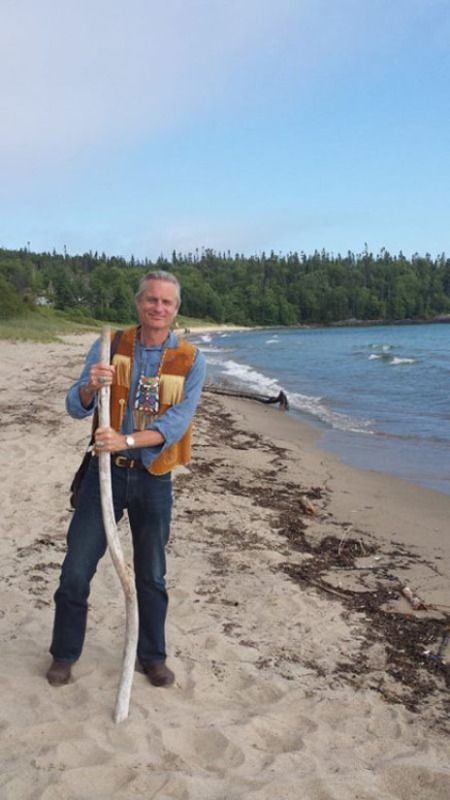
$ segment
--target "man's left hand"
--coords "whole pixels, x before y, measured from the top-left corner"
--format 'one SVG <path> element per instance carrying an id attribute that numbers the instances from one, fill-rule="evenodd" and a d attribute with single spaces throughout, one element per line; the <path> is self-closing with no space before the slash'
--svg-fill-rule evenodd
<path id="1" fill-rule="evenodd" d="M 99 427 L 95 432 L 95 449 L 97 453 L 101 453 L 105 452 L 112 453 L 125 449 L 126 445 L 124 442 L 124 435 L 119 433 L 110 427 Z"/>

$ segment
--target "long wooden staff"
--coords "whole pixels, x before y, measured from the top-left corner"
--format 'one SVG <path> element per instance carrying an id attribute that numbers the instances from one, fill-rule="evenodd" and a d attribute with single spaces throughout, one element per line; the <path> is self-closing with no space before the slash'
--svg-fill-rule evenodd
<path id="1" fill-rule="evenodd" d="M 113 504 L 111 477 L 111 458 L 109 453 L 99 452 L 99 468 L 101 501 L 103 521 L 109 549 L 113 563 L 119 577 L 125 597 L 126 615 L 126 622 L 125 641 L 121 676 L 116 699 L 116 704 L 114 712 L 114 720 L 117 724 L 127 718 L 128 714 L 135 663 L 138 635 L 138 610 L 133 567 L 126 564 L 117 529 Z M 110 387 L 106 386 L 99 391 L 99 422 L 101 427 L 110 426 Z M 101 341 L 101 362 L 110 364 L 111 341 L 110 329 L 106 327 L 102 330 Z"/>

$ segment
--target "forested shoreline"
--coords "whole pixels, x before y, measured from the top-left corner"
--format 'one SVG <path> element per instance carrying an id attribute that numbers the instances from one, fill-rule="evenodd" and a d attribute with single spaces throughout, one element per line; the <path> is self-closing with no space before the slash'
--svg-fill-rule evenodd
<path id="1" fill-rule="evenodd" d="M 185 254 L 173 252 L 170 260 L 162 256 L 155 261 L 119 258 L 91 252 L 81 255 L 32 252 L 28 249 L 0 249 L 0 318 L 7 319 L 44 304 L 65 312 L 75 319 L 94 319 L 128 323 L 134 319 L 134 295 L 142 275 L 153 269 L 170 270 L 176 274 L 182 286 L 182 312 L 184 316 L 200 318 L 216 323 L 231 323 L 242 325 L 280 326 L 385 321 L 395 322 L 433 320 L 450 314 L 450 259 L 444 255 L 434 258 L 417 254 L 408 259 L 402 253 L 394 256 L 383 249 L 376 256 L 365 249 L 361 254 L 333 255 L 326 252 L 277 254 L 248 256 L 206 250 Z"/>

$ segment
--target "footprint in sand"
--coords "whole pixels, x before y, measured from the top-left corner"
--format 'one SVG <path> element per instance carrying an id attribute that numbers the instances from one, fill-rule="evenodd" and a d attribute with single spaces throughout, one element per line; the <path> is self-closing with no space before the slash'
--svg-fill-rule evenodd
<path id="1" fill-rule="evenodd" d="M 258 719 L 251 719 L 249 737 L 254 743 L 257 748 L 274 754 L 293 753 L 298 751 L 304 748 L 304 737 L 313 732 L 317 729 L 317 724 L 307 718 L 295 718 L 295 724 L 289 724 L 285 721 L 272 718 Z"/>
<path id="2" fill-rule="evenodd" d="M 245 757 L 241 749 L 233 744 L 225 735 L 218 731 L 208 728 L 201 729 L 195 728 L 189 729 L 183 728 L 163 731 L 163 740 L 166 748 L 180 757 L 186 763 L 193 767 L 197 767 L 214 772 L 221 772 L 230 768 L 239 766 L 245 761 Z"/>
<path id="3" fill-rule="evenodd" d="M 241 675 L 235 687 L 235 697 L 237 701 L 242 702 L 244 706 L 253 705 L 270 705 L 278 702 L 285 696 L 285 690 L 278 687 L 272 682 L 267 682 L 255 681 L 255 675 Z"/>
<path id="4" fill-rule="evenodd" d="M 68 739 L 64 741 L 60 741 L 53 745 L 43 747 L 41 751 L 34 760 L 34 766 L 38 769 L 56 770 L 61 769 L 65 770 L 77 767 L 81 764 L 91 767 L 99 766 L 110 760 L 110 754 L 87 739 Z"/>
<path id="5" fill-rule="evenodd" d="M 100 766 L 82 766 L 65 770 L 61 774 L 61 778 L 58 785 L 59 793 L 40 796 L 40 800 L 59 800 L 59 798 L 93 798 L 98 797 L 107 798 L 133 796 L 132 791 L 128 794 L 127 789 L 133 781 L 136 772 L 131 768 L 114 766 L 114 756 L 110 754 L 109 761 Z"/>
<path id="6" fill-rule="evenodd" d="M 415 797 L 419 800 L 447 800 L 450 796 L 450 774 L 439 769 L 434 770 L 424 766 L 413 766 L 410 762 L 387 768 L 383 775 L 383 782 L 391 797 L 400 800 L 410 800 Z"/>

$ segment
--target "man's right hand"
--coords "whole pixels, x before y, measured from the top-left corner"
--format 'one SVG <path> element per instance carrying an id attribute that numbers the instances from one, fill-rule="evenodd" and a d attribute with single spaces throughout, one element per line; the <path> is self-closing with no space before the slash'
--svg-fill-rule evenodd
<path id="1" fill-rule="evenodd" d="M 81 386 L 79 390 L 80 399 L 83 406 L 87 407 L 91 405 L 94 396 L 101 388 L 112 385 L 115 373 L 115 366 L 109 364 L 99 363 L 95 364 L 90 368 L 89 375 L 89 379 L 88 383 Z"/>

